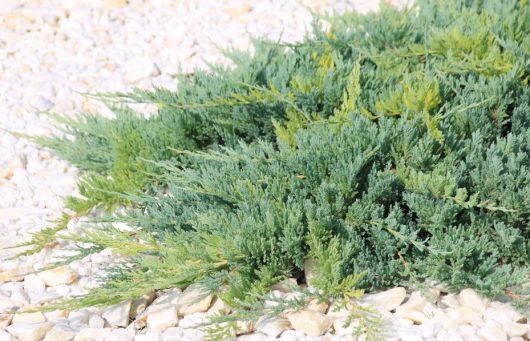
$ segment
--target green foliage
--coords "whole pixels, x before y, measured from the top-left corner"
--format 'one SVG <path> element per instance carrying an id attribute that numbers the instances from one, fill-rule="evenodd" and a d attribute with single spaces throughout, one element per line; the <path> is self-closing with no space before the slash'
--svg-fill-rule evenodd
<path id="1" fill-rule="evenodd" d="M 95 248 L 111 247 L 131 255 L 130 266 L 119 266 L 99 287 L 85 297 L 65 304 L 75 307 L 108 304 L 139 296 L 150 290 L 199 283 L 250 318 L 256 317 L 256 310 L 271 284 L 286 277 L 300 275 L 306 258 L 315 258 L 321 277 L 314 282 L 326 299 L 332 297 L 348 304 L 364 289 L 371 290 L 432 278 L 455 290 L 470 286 L 489 296 L 500 295 L 509 287 L 527 280 L 530 245 L 530 146 L 530 6 L 521 1 L 424 0 L 403 12 L 389 7 L 368 15 L 347 14 L 330 18 L 331 30 L 324 32 L 316 26 L 312 36 L 293 46 L 257 41 L 255 54 L 231 53 L 236 68 L 213 67 L 211 71 L 180 78 L 178 92 L 159 89 L 100 95 L 113 106 L 117 116 L 111 120 L 85 114 L 74 120 L 62 118 L 68 137 L 39 140 L 85 171 L 80 187 L 83 198 L 69 200 L 69 207 L 82 214 L 99 205 L 111 209 L 118 204 L 128 204 L 126 212 L 108 218 L 138 228 L 132 239 L 116 230 L 100 229 L 73 240 L 92 243 Z M 129 102 L 155 103 L 158 113 L 145 119 L 124 106 Z M 217 333 L 229 333 L 231 323 Z M 297 307 L 304 302 L 289 302 Z"/>
<path id="2" fill-rule="evenodd" d="M 332 296 L 341 297 L 348 299 L 362 297 L 362 292 L 357 287 L 359 282 L 363 275 L 361 274 L 353 274 L 343 277 L 345 260 L 340 253 L 340 239 L 336 237 L 332 237 L 330 231 L 326 229 L 324 225 L 317 224 L 309 225 L 307 244 L 309 248 L 308 256 L 314 260 L 316 265 L 314 270 L 320 275 L 310 283 L 316 288 Z"/>

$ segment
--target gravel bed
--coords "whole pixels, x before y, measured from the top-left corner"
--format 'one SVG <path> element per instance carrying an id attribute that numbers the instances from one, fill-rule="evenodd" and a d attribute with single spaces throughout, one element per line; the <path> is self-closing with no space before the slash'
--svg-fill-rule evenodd
<path id="1" fill-rule="evenodd" d="M 208 62 L 225 62 L 217 47 L 249 48 L 249 36 L 261 36 L 293 42 L 302 38 L 312 22 L 310 11 L 344 10 L 354 8 L 363 11 L 376 10 L 378 1 L 318 0 L 261 0 L 257 1 L 219 0 L 178 1 L 174 0 L 16 0 L 0 2 L 0 183 L 0 340 L 202 340 L 204 332 L 195 326 L 210 314 L 228 309 L 221 301 L 211 296 L 200 302 L 189 301 L 196 293 L 193 288 L 182 293 L 177 290 L 147 294 L 141 300 L 124 302 L 108 309 L 86 309 L 76 312 L 26 313 L 22 311 L 58 298 L 81 294 L 98 283 L 94 280 L 115 257 L 107 250 L 55 270 L 43 270 L 57 256 L 66 255 L 65 245 L 58 245 L 32 256 L 9 259 L 21 250 L 7 248 L 29 239 L 32 233 L 44 228 L 62 212 L 62 197 L 76 193 L 77 169 L 36 145 L 13 135 L 9 131 L 33 135 L 46 135 L 54 132 L 48 112 L 64 114 L 86 111 L 106 115 L 111 114 L 104 106 L 86 97 L 82 93 L 102 91 L 124 91 L 133 87 L 175 87 L 174 74 L 207 67 Z M 385 340 L 530 340 L 528 321 L 507 304 L 484 300 L 471 290 L 465 290 L 458 295 L 447 294 L 444 289 L 432 287 L 427 295 L 400 287 L 368 296 L 359 303 L 373 306 L 382 316 Z M 327 306 L 311 305 L 308 309 L 270 321 L 241 326 L 244 335 L 237 336 L 241 340 L 354 340 L 353 327 L 343 328 L 345 312 Z M 289 299 L 290 291 L 279 285 L 277 294 Z M 83 221 L 73 221 L 68 229 L 77 232 Z"/>

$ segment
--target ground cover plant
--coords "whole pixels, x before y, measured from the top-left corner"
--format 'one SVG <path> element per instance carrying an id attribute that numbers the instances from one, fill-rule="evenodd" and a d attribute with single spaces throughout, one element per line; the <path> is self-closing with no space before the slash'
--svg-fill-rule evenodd
<path id="1" fill-rule="evenodd" d="M 369 290 L 434 280 L 455 291 L 469 286 L 488 296 L 500 295 L 509 287 L 528 281 L 530 202 L 530 9 L 527 1 L 446 1 L 424 0 L 405 10 L 383 7 L 378 13 L 362 16 L 352 13 L 323 19 L 331 24 L 325 31 L 316 23 L 313 34 L 297 45 L 256 41 L 255 53 L 228 52 L 236 67 L 212 66 L 211 70 L 180 77 L 178 92 L 158 89 L 99 95 L 113 107 L 116 117 L 111 119 L 85 114 L 73 119 L 60 118 L 67 136 L 36 139 L 84 171 L 80 184 L 82 198 L 69 198 L 66 206 L 75 213 L 66 215 L 62 225 L 72 216 L 83 215 L 100 206 L 111 212 L 96 221 L 108 223 L 81 236 L 60 236 L 82 242 L 81 256 L 108 247 L 130 256 L 127 265 L 118 265 L 96 290 L 68 304 L 74 307 L 115 303 L 140 296 L 149 290 L 186 286 L 196 282 L 234 306 L 255 307 L 271 285 L 286 277 L 303 277 L 304 261 L 314 259 L 319 277 L 313 284 L 327 297 L 356 298 L 359 288 Z M 127 103 L 152 103 L 158 107 L 158 114 L 146 119 L 129 108 Z M 62 224 L 35 237 L 36 250 L 49 243 Z M 122 232 L 110 223 L 122 221 L 135 228 L 134 232 Z"/>

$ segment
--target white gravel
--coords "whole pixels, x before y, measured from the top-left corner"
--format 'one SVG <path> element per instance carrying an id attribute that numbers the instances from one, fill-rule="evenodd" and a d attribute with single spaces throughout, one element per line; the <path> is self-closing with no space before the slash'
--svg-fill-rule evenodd
<path id="1" fill-rule="evenodd" d="M 107 250 L 53 271 L 24 275 L 45 266 L 55 254 L 63 252 L 60 248 L 46 250 L 34 256 L 7 260 L 19 250 L 5 248 L 29 239 L 31 233 L 49 225 L 49 221 L 59 216 L 62 210 L 62 197 L 76 193 L 77 169 L 27 140 L 15 137 L 9 131 L 33 135 L 50 135 L 54 129 L 46 111 L 64 114 L 85 111 L 108 115 L 108 110 L 80 93 L 102 91 L 124 91 L 134 86 L 149 87 L 156 85 L 174 89 L 173 74 L 206 67 L 206 62 L 223 61 L 217 46 L 247 49 L 250 35 L 293 41 L 302 38 L 311 23 L 310 10 L 342 10 L 354 7 L 363 11 L 377 8 L 378 0 L 266 0 L 250 1 L 228 0 L 0 0 L 0 340 L 34 340 L 38 340 L 47 335 L 45 340 L 89 339 L 122 340 L 138 340 L 199 340 L 202 334 L 199 330 L 184 328 L 203 315 L 184 317 L 178 327 L 171 327 L 161 333 L 151 330 L 135 331 L 134 323 L 125 328 L 109 328 L 125 325 L 131 304 L 126 302 L 113 310 L 89 309 L 78 312 L 61 311 L 43 314 L 9 314 L 17 309 L 80 293 L 97 284 L 93 278 L 101 272 L 114 256 Z M 421 301 L 421 308 L 411 303 L 410 294 L 401 308 L 392 313 L 385 311 L 386 320 L 392 320 L 389 339 L 399 340 L 518 340 L 527 339 L 530 335 L 526 321 L 505 305 L 497 302 L 486 302 L 482 310 L 476 311 L 478 299 L 469 291 L 463 296 L 439 296 L 437 304 Z M 321 338 L 306 336 L 302 330 L 287 330 L 282 333 L 281 340 L 352 340 L 348 337 L 328 334 Z M 403 302 L 404 290 L 397 289 L 382 296 L 387 306 L 391 299 Z M 267 340 L 264 334 L 256 333 L 245 340 Z M 80 224 L 73 223 L 72 230 Z M 179 295 L 174 292 L 165 295 Z"/>

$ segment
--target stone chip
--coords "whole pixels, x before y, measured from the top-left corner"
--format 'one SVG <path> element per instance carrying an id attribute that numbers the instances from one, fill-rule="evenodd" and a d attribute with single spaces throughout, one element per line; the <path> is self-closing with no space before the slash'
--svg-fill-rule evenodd
<path id="1" fill-rule="evenodd" d="M 404 301 L 406 296 L 406 292 L 405 288 L 401 287 L 397 287 L 376 294 L 368 295 L 364 298 L 363 297 L 363 302 L 367 303 L 376 309 L 383 312 L 388 312 L 393 310 L 397 308 Z"/>
<path id="2" fill-rule="evenodd" d="M 10 333 L 21 341 L 37 341 L 43 339 L 49 330 L 50 331 L 52 328 L 52 324 L 48 322 L 39 322 L 33 323 L 31 322 L 15 323 L 5 329 Z"/>
<path id="3" fill-rule="evenodd" d="M 162 305 L 150 306 L 149 311 L 147 313 L 147 325 L 151 330 L 155 331 L 164 332 L 167 328 L 176 326 L 179 321 L 178 314 L 178 310 L 175 305 L 167 304 Z"/>
<path id="4" fill-rule="evenodd" d="M 485 312 L 487 306 L 484 300 L 472 289 L 467 288 L 461 291 L 458 297 L 459 303 L 463 306 L 465 306 L 474 310 L 481 314 Z"/>
<path id="5" fill-rule="evenodd" d="M 190 286 L 179 296 L 177 306 L 178 304 L 178 311 L 179 315 L 184 316 L 195 313 L 200 312 L 206 312 L 210 306 L 213 299 L 213 295 L 205 293 L 196 287 Z"/>
<path id="6" fill-rule="evenodd" d="M 332 320 L 328 317 L 320 312 L 309 310 L 302 310 L 288 314 L 287 313 L 287 318 L 291 324 L 294 329 L 301 331 L 305 333 L 310 336 L 320 336 L 327 332 L 332 325 Z"/>
<path id="7" fill-rule="evenodd" d="M 60 285 L 65 284 L 70 284 L 74 282 L 77 278 L 77 274 L 71 269 L 67 266 L 63 266 L 52 269 L 43 271 L 37 274 L 44 281 L 46 285 L 51 287 Z"/>
<path id="8" fill-rule="evenodd" d="M 10 325 L 13 318 L 13 315 L 11 314 L 0 314 L 0 330 L 4 330 Z"/>
<path id="9" fill-rule="evenodd" d="M 102 316 L 111 326 L 116 327 L 126 327 L 129 323 L 129 315 L 132 303 L 132 300 L 127 300 L 120 303 L 111 306 L 105 309 Z"/>
<path id="10" fill-rule="evenodd" d="M 256 324 L 256 330 L 271 337 L 275 338 L 279 336 L 284 331 L 292 328 L 290 323 L 288 319 L 280 317 L 276 317 L 274 318 L 268 318 L 270 319 L 265 318 L 259 319 Z"/>
<path id="11" fill-rule="evenodd" d="M 77 333 L 76 330 L 70 327 L 63 325 L 55 325 L 46 335 L 46 336 L 43 341 L 67 341 L 72 340 Z"/>

